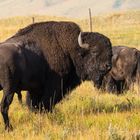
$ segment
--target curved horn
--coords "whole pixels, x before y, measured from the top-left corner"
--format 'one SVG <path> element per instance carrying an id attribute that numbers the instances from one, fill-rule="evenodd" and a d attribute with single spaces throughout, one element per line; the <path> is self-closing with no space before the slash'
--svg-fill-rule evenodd
<path id="1" fill-rule="evenodd" d="M 85 48 L 88 49 L 89 48 L 89 44 L 87 43 L 83 43 L 82 40 L 81 33 L 82 35 L 81 31 L 78 37 L 78 43 L 81 48 Z"/>

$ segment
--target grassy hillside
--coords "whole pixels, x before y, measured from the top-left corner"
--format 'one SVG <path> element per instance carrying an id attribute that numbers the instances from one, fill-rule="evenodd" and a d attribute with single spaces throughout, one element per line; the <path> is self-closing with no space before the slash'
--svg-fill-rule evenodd
<path id="1" fill-rule="evenodd" d="M 129 11 L 124 13 L 119 12 L 121 13 L 110 14 L 105 16 L 100 16 L 96 17 L 96 16 L 92 18 L 93 24 L 93 31 L 101 32 L 102 33 L 108 36 L 111 40 L 113 45 L 120 45 L 120 44 L 124 45 L 128 45 L 131 47 L 140 47 L 140 40 L 139 42 L 140 34 L 140 11 L 132 11 L 134 12 Z M 14 17 L 16 18 L 1 19 L 0 22 L 0 41 L 2 41 L 7 38 L 9 37 L 21 28 L 22 28 L 32 23 L 32 17 Z M 83 30 L 84 31 L 90 31 L 89 28 L 89 21 L 88 19 L 84 19 L 78 20 L 80 19 L 61 18 L 56 17 L 42 16 L 35 16 L 34 14 L 35 20 L 35 22 L 46 21 L 55 20 L 59 21 L 62 20 L 73 21 L 79 24 Z"/>
<path id="2" fill-rule="evenodd" d="M 22 106 L 18 104 L 17 97 L 15 97 L 9 111 L 11 122 L 14 128 L 13 132 L 8 133 L 4 131 L 4 127 L 2 117 L 0 117 L 0 140 L 13 140 L 17 139 L 26 140 L 88 140 L 140 140 L 140 96 L 136 85 L 134 88 L 123 95 L 119 96 L 109 94 L 104 92 L 98 91 L 94 88 L 90 82 L 84 82 L 78 87 L 69 94 L 61 103 L 57 104 L 55 108 L 53 113 L 43 114 L 36 114 L 29 112 L 24 103 Z M 140 49 L 140 11 L 132 11 L 134 12 L 118 13 L 109 15 L 102 17 L 93 17 L 93 30 L 100 32 L 108 36 L 111 40 L 113 45 L 127 45 L 131 47 L 135 47 Z M 9 19 L 0 20 L 0 40 L 3 41 L 9 37 L 13 34 L 19 29 L 33 22 L 31 17 L 18 17 Z M 35 21 L 37 22 L 41 21 L 58 20 L 69 20 L 74 21 L 79 24 L 84 31 L 89 31 L 89 24 L 88 20 L 84 19 L 79 20 L 77 19 L 67 19 L 54 17 L 42 16 L 35 16 Z M 25 92 L 23 92 L 24 100 L 25 103 Z M 0 98 L 2 95 L 0 93 Z"/>

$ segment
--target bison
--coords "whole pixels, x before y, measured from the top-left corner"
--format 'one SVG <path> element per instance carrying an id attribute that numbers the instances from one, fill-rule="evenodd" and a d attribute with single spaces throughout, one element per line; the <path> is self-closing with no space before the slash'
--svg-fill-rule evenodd
<path id="1" fill-rule="evenodd" d="M 42 85 L 45 81 L 44 80 L 45 69 L 43 56 L 42 56 L 40 52 L 32 52 L 30 49 L 26 48 L 26 44 L 22 44 L 23 46 L 18 45 L 18 46 L 15 44 L 5 42 L 0 45 L 0 84 L 2 88 L 4 93 L 3 96 L 1 103 L 1 112 L 4 119 L 5 125 L 5 129 L 9 129 L 8 130 L 12 129 L 12 127 L 9 123 L 8 114 L 9 105 L 10 105 L 13 99 L 14 93 L 20 93 L 21 90 L 30 90 L 32 89 L 37 90 L 42 89 Z M 28 45 L 31 45 L 29 42 Z M 39 68 L 39 69 L 37 68 L 38 66 Z M 35 50 L 35 45 L 34 48 Z"/>
<path id="2" fill-rule="evenodd" d="M 58 22 L 52 21 L 48 22 L 36 23 L 28 26 L 20 30 L 14 35 L 10 38 L 0 44 L 0 83 L 2 86 L 4 92 L 1 104 L 1 112 L 4 119 L 5 125 L 5 129 L 13 129 L 9 121 L 8 112 L 9 106 L 13 99 L 14 93 L 23 90 L 28 90 L 28 106 L 34 109 L 42 110 L 43 109 L 50 111 L 56 103 L 60 101 L 68 91 L 74 88 L 82 82 L 80 81 L 89 80 L 94 82 L 95 86 L 100 87 L 102 82 L 103 77 L 111 68 L 112 47 L 109 38 L 99 33 L 87 32 L 81 32 L 80 27 L 76 23 L 70 22 Z"/>
<path id="3" fill-rule="evenodd" d="M 130 48 L 125 46 L 115 46 L 111 49 L 113 50 L 112 64 L 112 68 L 110 72 L 105 76 L 102 84 L 102 88 L 107 90 L 109 92 L 115 93 L 119 94 L 122 93 L 127 90 L 131 88 L 129 87 L 135 82 L 139 82 L 140 66 L 140 51 L 134 48 Z"/>

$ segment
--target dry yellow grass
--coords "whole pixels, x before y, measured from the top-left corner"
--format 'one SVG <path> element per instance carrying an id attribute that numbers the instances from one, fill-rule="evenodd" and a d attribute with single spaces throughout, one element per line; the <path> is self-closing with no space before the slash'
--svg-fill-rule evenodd
<path id="1" fill-rule="evenodd" d="M 113 95 L 103 92 L 97 90 L 93 88 L 92 83 L 88 82 L 84 82 L 78 87 L 69 94 L 61 103 L 57 104 L 55 108 L 53 113 L 43 114 L 36 114 L 29 112 L 24 103 L 21 107 L 18 102 L 17 97 L 15 97 L 9 111 L 11 122 L 14 128 L 13 132 L 8 133 L 4 131 L 4 127 L 2 117 L 0 117 L 0 140 L 17 140 L 15 139 L 24 140 L 79 140 L 119 140 L 123 139 L 130 140 L 136 140 L 140 139 L 140 96 L 137 90 L 137 85 L 134 90 L 129 91 L 123 95 L 119 96 Z M 111 40 L 113 45 L 127 45 L 131 47 L 135 47 L 140 49 L 140 11 L 132 11 L 134 12 L 119 13 L 103 16 L 93 18 L 93 30 L 100 32 L 108 36 Z M 3 41 L 14 33 L 21 28 L 26 26 L 32 22 L 32 17 L 16 17 L 14 18 L 4 19 L 0 20 L 0 40 Z M 75 22 L 79 24 L 84 31 L 89 31 L 89 24 L 88 19 L 69 19 L 53 17 L 45 16 L 35 16 L 35 21 L 38 22 L 42 21 L 59 20 L 70 20 Z M 25 92 L 23 92 L 24 100 L 23 102 L 25 103 Z M 0 97 L 2 97 L 2 93 L 0 93 Z"/>

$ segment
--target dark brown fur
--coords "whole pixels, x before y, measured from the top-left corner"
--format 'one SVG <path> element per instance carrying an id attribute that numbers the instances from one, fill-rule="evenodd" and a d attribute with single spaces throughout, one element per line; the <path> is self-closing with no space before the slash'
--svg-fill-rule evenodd
<path id="1" fill-rule="evenodd" d="M 22 50 L 20 56 L 18 50 L 14 52 L 17 59 L 10 58 L 12 62 L 9 66 L 17 70 L 16 74 L 13 69 L 11 74 L 9 75 L 15 78 L 11 79 L 16 81 L 14 85 L 9 83 L 10 79 L 5 77 L 0 79 L 5 80 L 6 78 L 8 84 L 7 86 L 3 85 L 4 91 L 4 96 L 2 100 L 2 113 L 5 121 L 6 129 L 10 127 L 8 116 L 8 110 L 9 106 L 12 101 L 13 93 L 17 90 L 28 90 L 27 100 L 28 102 L 28 106 L 39 109 L 45 108 L 45 110 L 51 110 L 54 105 L 61 100 L 68 90 L 74 89 L 77 85 L 81 83 L 81 80 L 92 80 L 98 88 L 100 87 L 102 80 L 103 76 L 111 69 L 111 62 L 112 52 L 110 40 L 105 36 L 101 34 L 97 33 L 87 33 L 89 32 L 82 33 L 82 41 L 89 44 L 89 48 L 81 48 L 78 43 L 78 37 L 81 30 L 78 25 L 72 22 L 51 22 L 37 23 L 26 27 L 22 29 L 16 34 L 1 44 L 9 44 L 8 47 L 11 47 L 13 43 L 15 45 L 14 47 L 18 46 L 19 50 Z M 11 50 L 10 56 L 14 55 Z M 21 61 L 18 57 L 20 57 L 23 56 Z M 7 60 L 8 64 L 11 62 Z M 9 74 L 5 73 L 6 76 Z M 1 46 L 0 51 L 1 53 Z M 21 70 L 22 72 L 18 71 Z M 15 76 L 12 75 L 15 74 Z"/>

